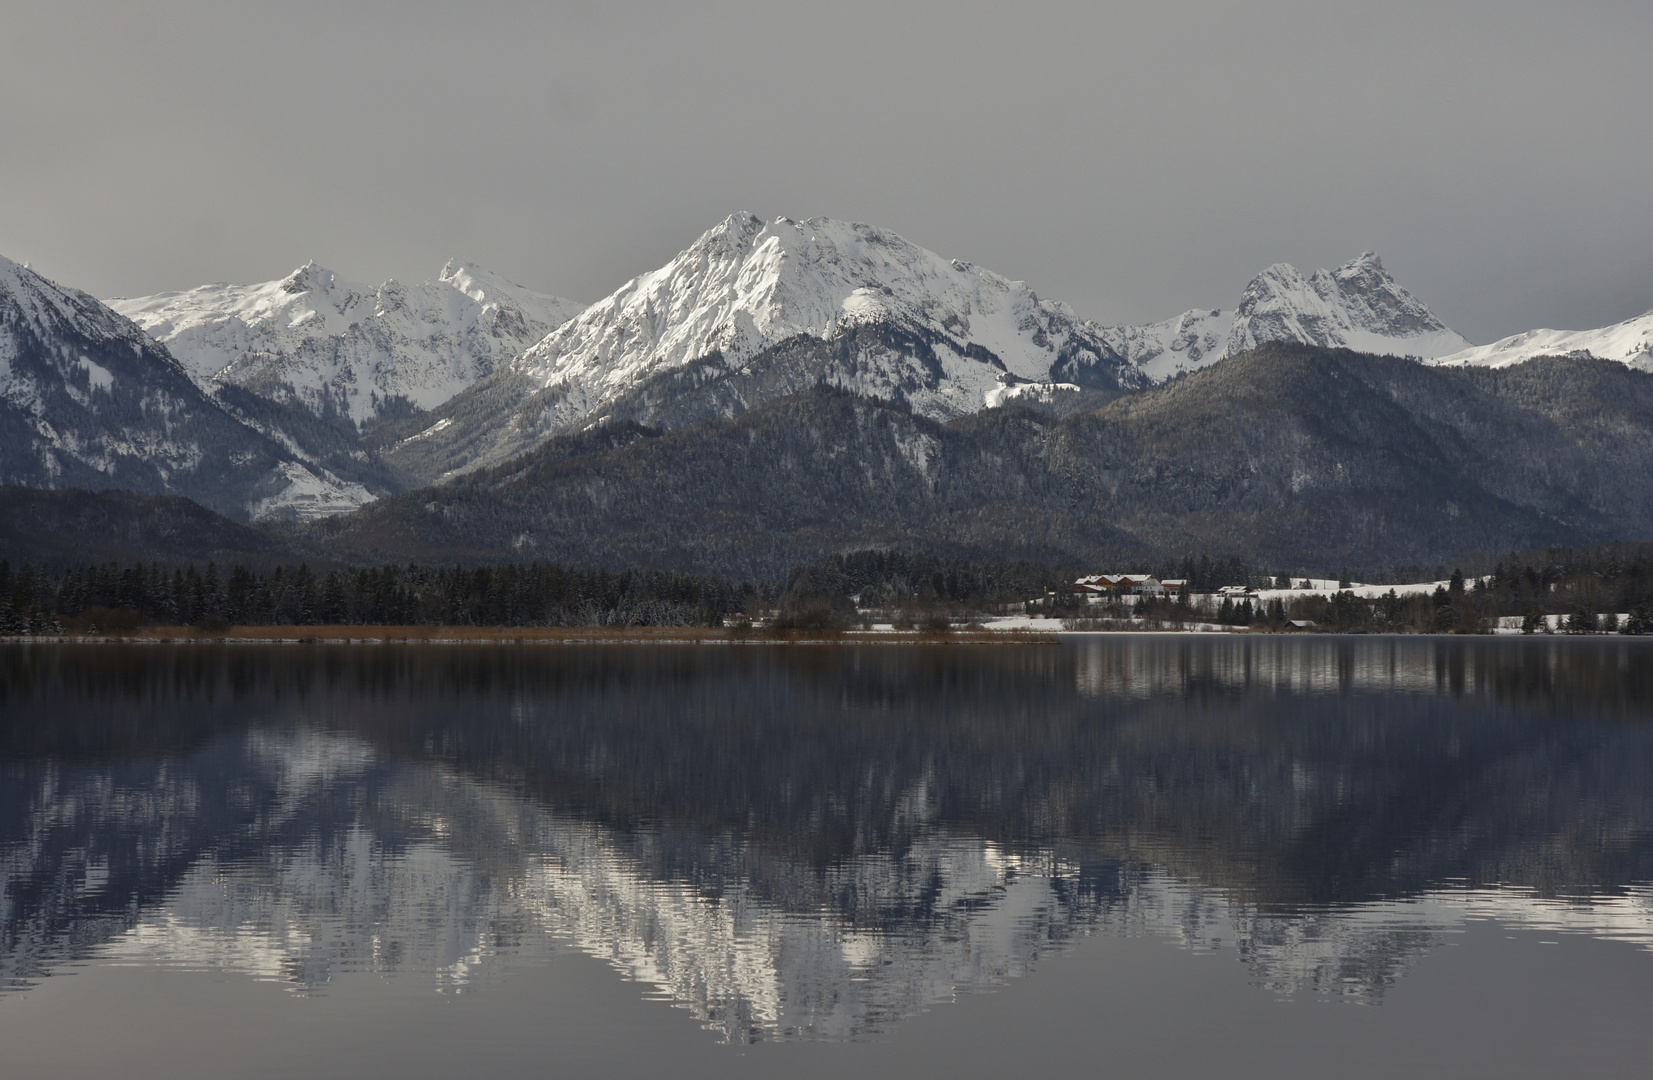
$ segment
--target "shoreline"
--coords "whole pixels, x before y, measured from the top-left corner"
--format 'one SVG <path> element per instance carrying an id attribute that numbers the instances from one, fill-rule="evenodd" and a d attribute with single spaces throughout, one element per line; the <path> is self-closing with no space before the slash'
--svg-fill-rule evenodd
<path id="1" fill-rule="evenodd" d="M 1326 629 L 1275 631 L 1239 627 L 1213 626 L 1075 629 L 1022 626 L 955 629 L 944 632 L 876 628 L 871 630 L 771 632 L 711 627 L 603 627 L 285 626 L 231 627 L 221 632 L 203 632 L 191 627 L 147 627 L 124 633 L 68 633 L 0 636 L 0 644 L 177 645 L 759 645 L 1055 645 L 1066 639 L 1115 636 L 1278 637 L 1532 638 L 1542 640 L 1621 639 L 1617 633 L 1570 634 L 1553 631 L 1528 635 L 1500 626 L 1485 634 L 1421 633 L 1350 633 Z"/>
<path id="2" fill-rule="evenodd" d="M 795 631 L 780 634 L 712 627 L 556 627 L 348 626 L 231 627 L 223 632 L 203 632 L 190 627 L 148 627 L 125 633 L 20 635 L 0 638 L 0 642 L 25 644 L 408 645 L 810 645 L 891 644 L 930 645 L 969 644 L 1056 645 L 1057 634 L 1027 629 L 979 630 L 960 629 L 941 633 L 916 631 L 850 630 L 841 632 Z"/>

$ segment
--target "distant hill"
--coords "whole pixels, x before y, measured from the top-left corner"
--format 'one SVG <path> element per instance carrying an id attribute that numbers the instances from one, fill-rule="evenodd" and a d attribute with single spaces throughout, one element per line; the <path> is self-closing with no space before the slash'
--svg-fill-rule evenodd
<path id="1" fill-rule="evenodd" d="M 93 492 L 78 488 L 43 490 L 5 486 L 0 487 L 0 556 L 16 566 L 23 563 L 59 568 L 91 562 L 159 561 L 169 563 L 217 561 L 221 566 L 237 563 L 258 567 L 274 563 L 300 561 L 306 552 L 274 534 L 223 517 L 184 497 L 145 495 L 116 490 Z"/>

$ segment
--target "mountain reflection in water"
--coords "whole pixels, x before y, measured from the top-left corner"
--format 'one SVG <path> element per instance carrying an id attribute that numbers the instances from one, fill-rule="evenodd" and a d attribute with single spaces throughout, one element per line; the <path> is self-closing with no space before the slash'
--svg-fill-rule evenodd
<path id="1" fill-rule="evenodd" d="M 935 1002 L 1018 975 L 1078 933 L 1150 934 L 1235 954 L 1267 989 L 1375 1000 L 1423 953 L 1469 919 L 1653 944 L 1653 647 L 1633 641 L 1143 637 L 1104 637 L 1056 647 L 440 647 L 5 646 L 0 655 L 0 989 L 24 987 L 82 960 L 226 969 L 316 993 L 341 971 L 405 972 L 457 991 L 485 981 L 513 960 L 571 947 L 599 957 L 731 1039 L 863 1037 Z"/>

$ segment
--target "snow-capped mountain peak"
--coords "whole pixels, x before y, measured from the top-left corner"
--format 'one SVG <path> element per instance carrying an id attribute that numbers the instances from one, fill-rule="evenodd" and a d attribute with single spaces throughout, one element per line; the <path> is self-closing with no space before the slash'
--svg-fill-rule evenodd
<path id="1" fill-rule="evenodd" d="M 343 415 L 359 424 L 398 403 L 420 409 L 433 408 L 545 335 L 580 309 L 578 303 L 534 292 L 473 265 L 452 260 L 436 280 L 410 287 L 392 279 L 376 288 L 347 280 L 312 260 L 280 280 L 245 286 L 224 284 L 113 302 L 114 306 L 168 346 L 205 390 L 233 383 L 275 400 L 298 404 L 320 415 Z"/>
<path id="2" fill-rule="evenodd" d="M 1433 357 L 1463 349 L 1468 342 L 1445 326 L 1424 304 L 1397 283 L 1374 253 L 1368 251 L 1333 271 L 1321 269 L 1306 277 L 1290 264 L 1277 263 L 1256 276 L 1243 293 L 1229 337 L 1229 355 L 1272 341 L 1289 341 L 1368 352 Z"/>
<path id="3" fill-rule="evenodd" d="M 1197 309 L 1148 325 L 1110 327 L 1105 338 L 1152 382 L 1159 383 L 1175 375 L 1210 365 L 1227 356 L 1270 342 L 1287 341 L 1382 354 L 1434 357 L 1466 347 L 1465 339 L 1449 329 L 1420 301 L 1395 281 L 1374 252 L 1365 252 L 1334 270 L 1318 270 L 1306 276 L 1289 263 L 1275 263 L 1250 280 L 1236 309 Z"/>
<path id="4" fill-rule="evenodd" d="M 534 385 L 559 391 L 555 422 L 574 422 L 651 376 L 716 356 L 726 371 L 738 369 L 761 352 L 795 337 L 831 340 L 856 327 L 881 325 L 920 335 L 937 353 L 938 375 L 907 395 L 915 409 L 941 417 L 979 410 L 1001 371 L 1024 380 L 1045 380 L 1065 358 L 1093 365 L 1115 361 L 1099 338 L 1102 328 L 1078 320 L 1067 306 L 1042 300 L 1023 282 L 1009 280 L 965 262 L 945 259 L 882 228 L 824 218 L 763 220 L 748 212 L 730 215 L 662 268 L 635 278 L 530 349 L 512 368 Z"/>
<path id="5" fill-rule="evenodd" d="M 330 291 L 338 279 L 334 272 L 310 260 L 294 271 L 280 282 L 282 291 L 293 295 L 316 292 L 325 293 Z"/>
<path id="6" fill-rule="evenodd" d="M 0 318 L 14 331 L 27 327 L 37 336 L 46 337 L 66 327 L 73 327 L 78 334 L 99 341 L 146 341 L 144 334 L 131 320 L 121 317 L 109 307 L 83 291 L 63 286 L 33 270 L 28 263 L 19 264 L 0 255 Z"/>

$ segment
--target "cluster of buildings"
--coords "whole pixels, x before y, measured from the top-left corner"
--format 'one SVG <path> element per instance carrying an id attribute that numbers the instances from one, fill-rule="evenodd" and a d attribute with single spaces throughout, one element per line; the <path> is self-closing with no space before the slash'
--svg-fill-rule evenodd
<path id="1" fill-rule="evenodd" d="M 1160 578 L 1150 574 L 1098 574 L 1078 578 L 1070 591 L 1090 603 L 1098 603 L 1111 599 L 1136 596 L 1180 596 L 1186 591 L 1188 583 L 1186 579 Z"/>

